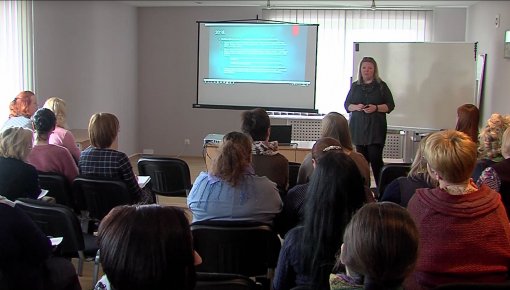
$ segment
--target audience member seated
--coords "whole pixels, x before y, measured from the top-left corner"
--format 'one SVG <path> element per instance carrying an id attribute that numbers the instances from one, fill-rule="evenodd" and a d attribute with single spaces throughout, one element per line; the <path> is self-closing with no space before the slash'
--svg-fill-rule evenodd
<path id="1" fill-rule="evenodd" d="M 298 226 L 289 231 L 285 237 L 279 256 L 273 284 L 275 290 L 287 290 L 297 286 L 308 286 L 312 289 L 327 289 L 329 276 L 335 263 L 335 255 L 342 240 L 345 228 L 352 216 L 365 202 L 364 181 L 354 161 L 341 150 L 335 147 L 328 147 L 323 155 L 316 163 L 316 167 L 311 177 L 306 196 L 305 207 L 305 215 L 303 226 Z"/>
<path id="2" fill-rule="evenodd" d="M 9 115 L 9 119 L 3 124 L 2 131 L 10 127 L 21 127 L 29 129 L 32 129 L 32 123 L 30 119 L 37 109 L 37 99 L 34 93 L 30 91 L 23 91 L 16 96 L 11 102 L 9 106 L 10 113 Z"/>
<path id="3" fill-rule="evenodd" d="M 18 198 L 24 197 L 36 199 L 41 192 L 38 182 L 38 174 L 36 168 L 25 161 L 31 150 L 32 144 L 33 132 L 28 129 L 20 127 L 10 127 L 0 132 L 0 193 L 12 201 Z"/>
<path id="4" fill-rule="evenodd" d="M 472 175 L 473 180 L 478 180 L 483 170 L 489 166 L 504 159 L 501 153 L 501 141 L 503 132 L 510 126 L 510 115 L 502 115 L 495 113 L 488 119 L 487 124 L 481 132 L 479 137 L 478 160 Z"/>
<path id="5" fill-rule="evenodd" d="M 271 224 L 276 214 L 282 210 L 282 202 L 278 191 L 274 182 L 270 181 L 266 176 L 256 176 L 251 163 L 252 156 L 251 152 L 252 146 L 250 136 L 239 132 L 230 132 L 224 136 L 223 141 L 220 146 L 219 156 L 213 161 L 211 172 L 201 172 L 195 181 L 187 199 L 188 205 L 193 214 L 193 222 L 209 220 L 248 221 L 254 221 Z"/>
<path id="6" fill-rule="evenodd" d="M 505 159 L 497 163 L 491 165 L 484 170 L 478 180 L 477 185 L 485 184 L 494 190 L 500 193 L 507 212 L 507 216 L 510 217 L 510 127 L 505 130 L 502 139 L 501 154 Z"/>
<path id="7" fill-rule="evenodd" d="M 90 118 L 88 129 L 91 146 L 84 150 L 81 154 L 78 166 L 80 174 L 86 176 L 93 176 L 123 180 L 126 184 L 130 192 L 133 203 L 154 203 L 154 197 L 150 190 L 140 188 L 127 155 L 124 153 L 116 150 L 119 127 L 119 121 L 115 115 L 108 113 L 96 113 Z"/>
<path id="8" fill-rule="evenodd" d="M 66 105 L 65 101 L 59 98 L 55 97 L 50 97 L 45 103 L 43 107 L 49 109 L 55 113 L 56 117 L 56 126 L 49 138 L 49 144 L 59 145 L 67 148 L 73 157 L 77 164 L 80 157 L 80 149 L 77 147 L 75 139 L 71 131 L 68 130 L 66 119 L 67 114 L 66 111 Z"/>
<path id="9" fill-rule="evenodd" d="M 105 274 L 95 286 L 94 290 L 166 290 L 170 289 L 189 290 L 194 289 L 196 281 L 195 265 L 201 264 L 201 258 L 193 249 L 193 243 L 188 221 L 183 211 L 175 207 L 165 207 L 157 205 L 143 205 L 129 206 L 115 207 L 101 222 L 98 233 L 98 240 L 100 251 L 100 261 Z"/>
<path id="10" fill-rule="evenodd" d="M 457 110 L 457 121 L 456 125 L 455 130 L 462 132 L 466 134 L 470 137 L 472 141 L 478 144 L 478 140 L 479 134 L 478 130 L 479 118 L 479 109 L 475 105 L 471 104 L 464 104 L 459 106 Z"/>
<path id="11" fill-rule="evenodd" d="M 430 173 L 439 183 L 439 187 L 432 189 L 419 188 L 408 203 L 408 210 L 416 223 L 420 234 L 419 255 L 415 271 L 406 281 L 405 289 L 429 289 L 442 284 L 464 282 L 495 283 L 507 280 L 510 263 L 510 225 L 499 194 L 483 184 L 479 187 L 470 179 L 476 160 L 476 145 L 466 134 L 453 130 L 435 132 L 429 136 L 425 144 L 424 155 Z"/>
<path id="12" fill-rule="evenodd" d="M 302 222 L 304 218 L 304 203 L 307 192 L 309 182 L 297 185 L 290 189 L 287 194 L 283 199 L 284 203 L 283 209 L 281 214 L 277 216 L 277 230 L 283 237 L 286 232 Z M 350 154 L 346 153 L 338 140 L 330 137 L 325 137 L 318 139 L 312 148 L 311 156 L 312 154 L 312 169 L 316 167 L 317 163 L 325 153 L 331 150 L 340 150 L 349 155 Z M 365 186 L 365 192 L 367 201 L 375 201 L 371 192 L 368 187 Z M 329 149 L 325 151 L 326 147 Z"/>
<path id="13" fill-rule="evenodd" d="M 321 124 L 321 137 L 330 137 L 339 141 L 345 153 L 351 157 L 358 167 L 365 180 L 365 184 L 369 189 L 371 184 L 370 175 L 370 168 L 368 163 L 362 154 L 355 151 L 352 143 L 347 119 L 343 115 L 336 112 L 331 112 L 323 117 Z M 312 160 L 312 156 L 310 152 L 305 157 L 299 169 L 297 184 L 307 183 L 313 171 Z"/>
<path id="14" fill-rule="evenodd" d="M 266 111 L 260 108 L 257 108 L 252 110 L 243 112 L 242 117 L 242 124 L 241 128 L 243 132 L 251 136 L 253 140 L 252 149 L 253 158 L 252 161 L 255 174 L 262 176 L 266 176 L 271 180 L 276 183 L 278 189 L 283 196 L 287 192 L 289 180 L 289 167 L 287 158 L 278 152 L 278 141 L 269 142 L 270 132 L 270 119 Z"/>
<path id="15" fill-rule="evenodd" d="M 57 173 L 66 177 L 70 185 L 78 174 L 78 168 L 73 158 L 68 150 L 63 146 L 48 144 L 49 136 L 55 127 L 56 123 L 56 118 L 54 113 L 50 109 L 42 108 L 37 110 L 33 117 L 35 136 L 34 146 L 28 156 L 27 162 L 34 166 L 39 172 L 50 172 Z"/>
<path id="16" fill-rule="evenodd" d="M 401 285 L 407 275 L 412 272 L 418 256 L 418 247 L 419 237 L 418 230 L 413 220 L 405 208 L 390 202 L 366 204 L 353 217 L 345 231 L 341 248 L 341 253 L 336 265 L 336 269 L 346 268 L 339 273 L 330 275 L 330 290 L 351 289 L 394 290 L 402 289 Z"/>
<path id="17" fill-rule="evenodd" d="M 1 280 L 0 285 L 7 287 L 1 289 L 30 290 L 74 290 L 81 289 L 75 270 L 71 262 L 67 259 L 51 256 L 52 250 L 51 242 L 48 238 L 26 214 L 14 206 L 13 202 L 8 200 L 4 197 L 0 195 L 0 266 Z"/>
<path id="18" fill-rule="evenodd" d="M 433 188 L 437 187 L 437 181 L 430 176 L 427 169 L 427 163 L 423 157 L 423 151 L 425 147 L 427 136 L 425 136 L 421 140 L 417 151 L 409 172 L 406 177 L 400 177 L 392 181 L 386 188 L 380 200 L 383 201 L 390 201 L 399 204 L 404 207 L 407 207 L 409 201 L 418 188 Z"/>

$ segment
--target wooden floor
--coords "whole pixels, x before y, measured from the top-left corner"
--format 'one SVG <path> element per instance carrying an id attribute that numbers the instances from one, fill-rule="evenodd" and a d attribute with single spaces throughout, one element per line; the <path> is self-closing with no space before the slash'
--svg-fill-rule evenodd
<path id="1" fill-rule="evenodd" d="M 203 157 L 178 157 L 186 161 L 190 169 L 191 181 L 194 181 L 201 171 L 206 171 L 206 167 L 205 162 Z M 92 261 L 88 261 L 84 263 L 83 275 L 79 279 L 83 290 L 89 290 L 93 289 L 92 281 L 94 262 Z M 187 207 L 186 198 L 182 197 L 171 197 L 159 196 L 158 199 L 158 204 L 165 205 L 177 206 L 182 208 L 186 210 L 189 219 L 191 220 L 191 214 Z M 138 176 L 137 160 L 141 157 L 141 154 L 134 154 L 129 157 L 134 171 Z M 77 258 L 72 261 L 77 269 Z M 100 271 L 99 279 L 103 274 L 102 269 Z"/>

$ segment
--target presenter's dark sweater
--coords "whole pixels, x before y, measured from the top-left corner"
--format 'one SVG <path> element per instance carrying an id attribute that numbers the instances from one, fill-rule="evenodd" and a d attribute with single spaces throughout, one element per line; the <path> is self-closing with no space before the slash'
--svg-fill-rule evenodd
<path id="1" fill-rule="evenodd" d="M 510 225 L 499 194 L 483 184 L 477 191 L 462 195 L 452 195 L 439 188 L 429 189 L 418 189 L 408 204 L 408 210 L 418 227 L 420 238 L 419 256 L 414 273 L 407 279 L 405 289 L 427 289 L 442 284 L 460 282 L 502 282 L 506 280 L 510 264 Z"/>

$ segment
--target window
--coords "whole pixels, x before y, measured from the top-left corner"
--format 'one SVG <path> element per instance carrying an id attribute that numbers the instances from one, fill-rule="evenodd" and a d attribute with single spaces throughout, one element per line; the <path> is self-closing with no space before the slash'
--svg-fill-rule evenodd
<path id="1" fill-rule="evenodd" d="M 33 90 L 34 82 L 33 57 L 33 32 L 32 21 L 33 5 L 32 1 L 0 1 L 0 103 L 0 122 L 8 117 L 9 111 L 8 109 L 10 101 L 21 91 L 26 90 Z"/>
<path id="2" fill-rule="evenodd" d="M 430 41 L 431 35 L 432 11 L 384 10 L 373 11 L 369 10 L 303 10 L 267 9 L 263 11 L 264 19 L 290 22 L 319 24 L 317 61 L 316 100 L 316 108 L 321 113 L 327 113 L 331 111 L 346 113 L 343 104 L 351 83 L 351 75 L 355 81 L 358 75 L 353 75 L 353 42 L 421 42 Z M 380 75 L 383 80 L 384 75 Z"/>

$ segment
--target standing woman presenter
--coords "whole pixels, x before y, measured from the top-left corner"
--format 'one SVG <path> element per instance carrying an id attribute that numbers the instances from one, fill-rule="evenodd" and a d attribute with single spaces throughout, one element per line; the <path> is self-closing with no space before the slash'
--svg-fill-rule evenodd
<path id="1" fill-rule="evenodd" d="M 382 154 L 386 139 L 387 127 L 386 114 L 391 112 L 395 106 L 392 94 L 386 83 L 380 79 L 376 61 L 371 57 L 364 57 L 360 62 L 358 74 L 358 80 L 353 83 L 345 101 L 344 106 L 347 112 L 350 113 L 349 127 L 353 143 L 356 147 L 356 151 L 364 155 L 365 159 L 370 163 L 376 183 L 377 185 L 379 181 L 379 176 L 383 163 Z"/>

